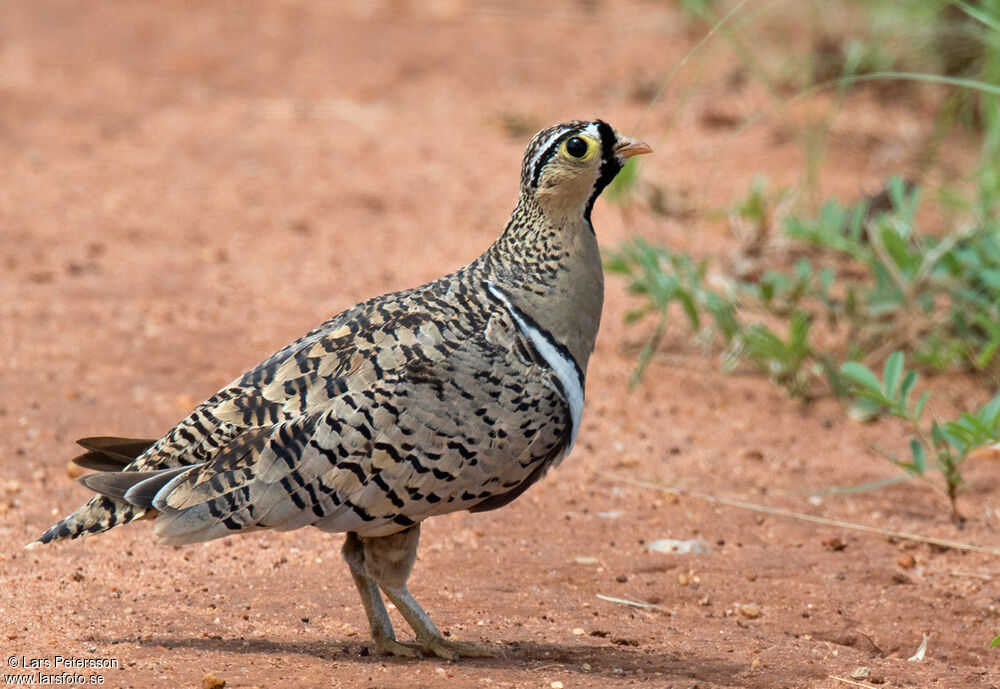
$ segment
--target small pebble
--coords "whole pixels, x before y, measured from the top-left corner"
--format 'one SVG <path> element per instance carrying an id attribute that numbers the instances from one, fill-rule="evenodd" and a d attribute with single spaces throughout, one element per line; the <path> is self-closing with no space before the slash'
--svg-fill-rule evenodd
<path id="1" fill-rule="evenodd" d="M 554 681 L 549 685 L 553 689 L 563 689 L 564 686 L 562 682 L 558 681 Z"/>
<path id="2" fill-rule="evenodd" d="M 901 568 L 906 569 L 911 569 L 915 566 L 916 562 L 914 556 L 909 554 L 905 554 L 898 559 L 897 563 Z"/>
<path id="3" fill-rule="evenodd" d="M 577 628 L 572 629 L 572 635 L 577 636 L 582 636 L 586 634 L 585 630 L 582 628 L 577 627 Z"/>
<path id="4" fill-rule="evenodd" d="M 863 680 L 869 677 L 871 673 L 871 668 L 864 666 L 860 666 L 855 668 L 850 675 L 851 678 L 857 680 Z"/>
<path id="5" fill-rule="evenodd" d="M 822 545 L 831 551 L 838 552 L 845 550 L 847 545 L 840 537 L 831 537 L 821 541 Z"/>
<path id="6" fill-rule="evenodd" d="M 755 604 L 752 603 L 746 604 L 740 606 L 739 610 L 742 615 L 750 619 L 755 619 L 761 615 L 761 609 Z"/>
<path id="7" fill-rule="evenodd" d="M 226 681 L 214 673 L 209 671 L 202 679 L 202 689 L 222 689 L 226 686 Z"/>
<path id="8" fill-rule="evenodd" d="M 712 554 L 712 546 L 702 539 L 681 540 L 666 538 L 651 541 L 647 546 L 650 551 L 671 554 Z"/>

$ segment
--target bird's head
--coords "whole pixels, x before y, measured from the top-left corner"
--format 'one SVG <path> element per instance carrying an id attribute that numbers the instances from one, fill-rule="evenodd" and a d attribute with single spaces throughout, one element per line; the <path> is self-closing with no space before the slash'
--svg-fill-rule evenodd
<path id="1" fill-rule="evenodd" d="M 572 121 L 544 129 L 534 136 L 525 153 L 522 169 L 521 184 L 522 193 L 534 197 L 544 210 L 560 213 L 580 213 L 589 220 L 591 209 L 597 197 L 621 170 L 631 156 L 652 152 L 650 145 L 621 135 L 604 121 Z"/>

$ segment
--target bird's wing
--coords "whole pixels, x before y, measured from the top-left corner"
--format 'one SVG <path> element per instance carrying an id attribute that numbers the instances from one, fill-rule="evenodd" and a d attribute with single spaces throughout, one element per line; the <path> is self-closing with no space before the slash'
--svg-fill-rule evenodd
<path id="1" fill-rule="evenodd" d="M 276 424 L 265 438 L 237 453 L 229 452 L 170 479 L 150 502 L 160 513 L 154 530 L 168 544 L 207 540 L 241 530 L 260 528 L 292 529 L 311 524 L 330 531 L 352 531 L 371 536 L 392 533 L 433 515 L 463 509 L 489 509 L 507 503 L 538 478 L 567 445 L 569 422 L 566 405 L 547 379 L 548 372 L 519 357 L 515 348 L 497 350 L 481 335 L 418 351 L 396 341 L 379 352 L 381 376 L 359 388 L 352 386 L 318 404 L 307 404 L 303 413 Z"/>
<path id="2" fill-rule="evenodd" d="M 356 307 L 273 356 L 204 403 L 170 433 L 115 476 L 84 481 L 104 494 L 94 501 L 110 501 L 136 513 L 158 510 L 156 532 L 169 543 L 195 542 L 255 528 L 291 529 L 311 523 L 328 530 L 377 535 L 396 531 L 431 515 L 462 509 L 489 509 L 507 503 L 538 478 L 568 444 L 570 414 L 547 369 L 520 335 L 509 316 L 485 303 L 459 313 L 447 298 L 436 303 L 426 295 L 419 299 L 386 300 Z"/>

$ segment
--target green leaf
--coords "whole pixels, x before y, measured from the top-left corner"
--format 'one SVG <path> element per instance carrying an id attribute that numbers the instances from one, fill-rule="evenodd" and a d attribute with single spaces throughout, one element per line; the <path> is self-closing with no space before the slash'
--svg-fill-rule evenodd
<path id="1" fill-rule="evenodd" d="M 995 429 L 1000 425 L 1000 395 L 998 395 L 983 407 L 977 415 L 983 422 Z"/>
<path id="2" fill-rule="evenodd" d="M 921 475 L 925 473 L 926 463 L 926 457 L 923 445 L 915 439 L 910 440 L 910 447 L 914 465 L 917 471 Z"/>
<path id="3" fill-rule="evenodd" d="M 1000 635 L 999 635 L 990 643 L 990 648 L 994 648 L 995 647 L 1000 646 Z"/>
<path id="4" fill-rule="evenodd" d="M 947 423 L 938 427 L 938 437 L 946 444 L 958 450 L 962 451 L 968 449 L 967 437 L 963 437 L 958 426 L 952 423 Z"/>
<path id="5" fill-rule="evenodd" d="M 979 272 L 978 277 L 986 285 L 995 289 L 1000 289 L 1000 270 L 993 268 L 985 268 Z"/>
<path id="6" fill-rule="evenodd" d="M 899 400 L 903 409 L 908 408 L 908 399 L 918 379 L 918 375 L 916 371 L 909 371 L 904 378 L 901 385 L 899 393 Z"/>
<path id="7" fill-rule="evenodd" d="M 923 412 L 930 395 L 930 391 L 925 391 L 918 400 L 915 406 L 913 414 L 914 418 L 918 421 L 921 419 Z"/>
<path id="8" fill-rule="evenodd" d="M 974 364 L 977 369 L 981 370 L 987 367 L 990 363 L 1000 347 L 1000 341 L 994 341 L 985 346 L 976 356 L 974 360 Z"/>
<path id="9" fill-rule="evenodd" d="M 887 398 L 895 400 L 897 391 L 899 384 L 904 362 L 904 355 L 902 351 L 894 351 L 888 358 L 886 362 L 883 375 L 884 381 L 884 390 Z"/>
<path id="10" fill-rule="evenodd" d="M 634 323 L 655 310 L 653 306 L 648 304 L 637 309 L 633 309 L 626 312 L 624 317 L 625 323 Z"/>
<path id="11" fill-rule="evenodd" d="M 935 446 L 940 446 L 945 444 L 946 440 L 943 434 L 941 427 L 937 421 L 933 421 L 931 428 L 931 436 Z"/>
<path id="12" fill-rule="evenodd" d="M 700 316 L 698 310 L 692 297 L 688 292 L 681 290 L 677 290 L 676 296 L 687 316 L 691 325 L 692 329 L 696 331 L 700 329 Z"/>
<path id="13" fill-rule="evenodd" d="M 843 364 L 840 370 L 842 374 L 858 385 L 872 392 L 881 394 L 881 385 L 876 375 L 862 363 L 855 361 L 848 361 Z"/>
<path id="14" fill-rule="evenodd" d="M 813 91 L 832 86 L 872 81 L 911 81 L 927 83 L 946 84 L 964 88 L 973 89 L 985 93 L 1000 95 L 1000 85 L 974 79 L 947 76 L 930 73 L 921 73 L 886 71 L 845 77 L 821 83 L 812 87 L 809 91 Z"/>
<path id="15" fill-rule="evenodd" d="M 880 236 L 887 252 L 895 265 L 904 275 L 909 276 L 916 266 L 917 260 L 915 256 L 910 252 L 905 238 L 901 236 L 898 232 L 891 227 L 883 227 L 881 231 Z M 902 288 L 904 285 L 897 285 Z"/>

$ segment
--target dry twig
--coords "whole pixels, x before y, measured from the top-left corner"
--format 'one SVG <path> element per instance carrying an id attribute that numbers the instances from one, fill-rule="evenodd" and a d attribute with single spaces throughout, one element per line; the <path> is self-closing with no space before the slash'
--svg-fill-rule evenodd
<path id="1" fill-rule="evenodd" d="M 655 611 L 667 614 L 671 616 L 674 612 L 665 607 L 644 601 L 632 599 L 626 599 L 607 596 L 600 594 L 595 594 L 597 598 L 610 602 L 621 604 L 646 610 Z"/>
<path id="2" fill-rule="evenodd" d="M 676 489 L 649 482 L 618 476 L 604 472 L 596 472 L 600 475 L 615 481 L 671 494 L 700 500 L 714 504 L 718 504 L 752 511 L 782 517 L 905 540 L 926 543 L 942 547 L 1000 556 L 1000 548 L 989 547 L 926 536 L 837 520 L 762 505 Z"/>
<path id="3" fill-rule="evenodd" d="M 832 675 L 828 675 L 828 678 L 851 685 L 860 687 L 864 687 L 868 689 L 877 689 L 872 685 L 868 684 L 859 682 L 852 680 Z"/>

